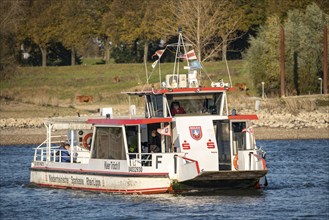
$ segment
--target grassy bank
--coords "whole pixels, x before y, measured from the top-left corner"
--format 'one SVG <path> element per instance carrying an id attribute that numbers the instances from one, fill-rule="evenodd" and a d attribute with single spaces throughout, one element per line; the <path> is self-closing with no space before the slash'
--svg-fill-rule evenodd
<path id="1" fill-rule="evenodd" d="M 91 65 L 85 63 L 84 65 L 74 66 L 52 67 L 23 67 L 19 68 L 17 73 L 7 80 L 0 80 L 0 99 L 7 100 L 36 105 L 36 106 L 63 107 L 70 107 L 70 112 L 74 112 L 77 107 L 80 109 L 93 110 L 102 105 L 128 105 L 128 97 L 120 92 L 145 88 L 146 80 L 145 68 L 143 64 L 125 64 Z M 261 105 L 261 109 L 267 109 L 269 113 L 282 112 L 289 112 L 293 114 L 297 114 L 301 111 L 313 111 L 323 107 L 328 109 L 329 105 L 329 96 L 313 95 L 309 96 L 287 97 L 283 99 L 277 98 L 262 100 Z M 237 83 L 246 83 L 249 88 L 248 95 L 244 92 L 239 91 L 238 89 L 230 94 L 229 99 L 230 109 L 234 108 L 241 112 L 242 110 L 255 111 L 255 100 L 257 95 L 253 87 L 252 76 L 243 73 L 242 70 L 244 63 L 243 59 L 235 61 L 230 61 L 229 64 L 233 85 Z M 209 62 L 204 64 L 207 74 L 202 74 L 202 85 L 209 86 L 211 81 L 209 79 L 216 81 L 223 78 L 225 82 L 229 82 L 226 66 L 224 62 Z M 151 62 L 149 65 L 148 73 L 150 77 L 149 82 L 149 87 L 153 84 L 155 88 L 159 88 L 159 80 L 158 65 L 152 74 Z M 172 74 L 173 63 L 165 63 L 161 65 L 162 82 L 165 78 L 165 74 Z M 78 103 L 76 99 L 77 95 L 89 95 L 94 97 L 93 103 Z M 142 107 L 141 99 L 132 99 L 131 102 Z M 187 73 L 183 69 L 183 65 L 180 65 L 180 73 Z M 57 112 L 63 112 L 59 108 Z M 2 111 L 6 107 L 1 107 Z"/>
<path id="2" fill-rule="evenodd" d="M 19 68 L 17 73 L 8 80 L 2 80 L 0 85 L 1 89 L 0 96 L 13 100 L 40 105 L 49 105 L 54 106 L 62 104 L 72 105 L 76 102 L 75 97 L 79 95 L 89 95 L 93 96 L 96 103 L 104 103 L 125 104 L 125 99 L 119 94 L 124 91 L 131 91 L 137 88 L 140 89 L 146 84 L 146 78 L 145 69 L 143 64 L 110 64 L 108 65 L 86 65 L 74 66 L 52 67 L 23 67 Z M 210 85 L 209 77 L 213 80 L 223 79 L 228 83 L 228 76 L 225 63 L 221 62 L 211 62 L 204 64 L 208 74 L 203 74 L 202 79 L 204 85 Z M 229 65 L 233 82 L 246 82 L 250 88 L 252 87 L 250 78 L 240 73 L 243 65 L 243 61 L 231 61 Z M 150 77 L 149 84 L 159 88 L 159 80 L 158 65 L 153 73 L 150 63 L 148 73 Z M 172 73 L 173 63 L 165 63 L 161 65 L 162 82 L 164 79 L 165 75 Z M 180 73 L 187 73 L 183 69 L 183 65 L 180 65 Z"/>

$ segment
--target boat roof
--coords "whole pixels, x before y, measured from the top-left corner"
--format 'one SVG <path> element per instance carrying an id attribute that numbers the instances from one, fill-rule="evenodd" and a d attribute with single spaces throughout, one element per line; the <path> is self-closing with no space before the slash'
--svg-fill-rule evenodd
<path id="1" fill-rule="evenodd" d="M 139 96 L 144 95 L 148 95 L 155 94 L 153 95 L 160 94 L 187 94 L 192 93 L 190 94 L 199 93 L 212 93 L 217 92 L 219 93 L 225 91 L 234 91 L 234 88 L 232 87 L 198 87 L 196 88 L 185 88 L 159 89 L 154 89 L 142 91 L 124 92 L 123 91 L 124 94 L 133 95 L 139 95 Z"/>
<path id="2" fill-rule="evenodd" d="M 87 123 L 99 125 L 130 125 L 147 124 L 162 123 L 167 122 L 171 122 L 173 118 L 169 117 L 163 118 L 158 117 L 156 118 L 135 118 L 127 119 L 129 118 L 123 119 L 115 119 L 107 118 L 93 119 L 89 119 L 87 122 Z"/>
<path id="3" fill-rule="evenodd" d="M 231 120 L 258 120 L 258 116 L 255 114 L 250 114 L 248 115 L 230 115 L 227 117 Z"/>
<path id="4" fill-rule="evenodd" d="M 163 123 L 168 122 L 168 123 L 173 121 L 173 117 L 157 117 L 155 118 L 123 118 L 117 119 L 119 118 L 114 119 L 108 118 L 95 118 L 89 119 L 88 118 L 87 123 L 97 125 L 129 125 L 148 124 Z M 258 116 L 253 114 L 249 114 L 251 115 L 231 115 L 227 116 L 229 120 L 258 120 Z"/>
<path id="5" fill-rule="evenodd" d="M 92 125 L 87 123 L 87 120 L 91 117 L 81 117 L 73 116 L 71 117 L 62 117 L 50 118 L 44 119 L 44 123 L 46 126 L 50 126 L 51 125 L 53 129 L 60 130 L 65 130 L 70 129 L 74 130 L 81 129 L 91 129 L 91 127 Z"/>

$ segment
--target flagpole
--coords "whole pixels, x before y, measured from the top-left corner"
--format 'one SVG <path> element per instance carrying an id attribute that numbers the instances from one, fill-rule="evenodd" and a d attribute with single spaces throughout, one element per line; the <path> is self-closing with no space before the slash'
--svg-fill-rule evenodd
<path id="1" fill-rule="evenodd" d="M 162 87 L 161 82 L 161 74 L 160 61 L 160 57 L 159 59 L 159 63 L 158 61 L 159 65 L 159 82 L 160 88 L 161 90 L 161 85 Z"/>
<path id="2" fill-rule="evenodd" d="M 146 75 L 147 85 L 149 85 L 149 80 L 148 75 L 147 66 L 146 62 L 144 62 Z"/>
<path id="3" fill-rule="evenodd" d="M 224 55 L 224 57 L 227 69 L 230 83 L 230 87 L 232 87 L 232 82 L 229 69 L 227 59 L 226 60 L 226 55 Z"/>

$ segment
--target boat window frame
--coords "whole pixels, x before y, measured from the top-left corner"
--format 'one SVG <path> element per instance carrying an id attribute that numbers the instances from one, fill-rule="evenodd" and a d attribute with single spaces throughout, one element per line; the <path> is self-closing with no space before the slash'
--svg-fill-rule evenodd
<path id="1" fill-rule="evenodd" d="M 127 160 L 127 153 L 126 155 L 127 149 L 127 145 L 126 138 L 125 129 L 123 125 L 96 125 L 94 126 L 93 137 L 93 144 L 91 150 L 90 158 L 93 159 L 112 160 Z M 94 156 L 96 152 L 94 151 L 98 150 L 96 148 L 97 131 L 97 128 L 121 128 L 122 140 L 122 145 L 123 152 L 122 150 L 120 159 L 116 158 L 102 158 L 96 157 Z"/>
<path id="2" fill-rule="evenodd" d="M 184 93 L 170 94 L 166 94 L 166 99 L 169 106 L 171 106 L 171 104 L 175 102 L 179 102 L 181 107 L 183 107 L 186 112 L 185 114 L 180 114 L 179 116 L 187 115 L 191 116 L 192 115 L 218 115 L 223 116 L 223 113 L 225 109 L 227 113 L 227 108 L 223 107 L 227 107 L 227 103 L 226 96 L 225 92 L 220 91 L 222 92 L 216 92 L 194 93 Z M 212 101 L 213 103 L 211 104 L 207 103 L 207 105 L 205 106 L 205 103 L 207 99 L 207 101 Z M 193 112 L 189 111 L 190 107 L 193 107 Z M 190 100 L 197 100 L 200 102 L 198 103 L 197 103 Z M 186 105 L 187 104 L 190 106 L 186 107 Z M 204 106 L 206 108 L 204 112 Z M 195 110 L 199 108 L 199 111 Z M 194 106 L 197 105 L 199 106 Z"/>
<path id="3" fill-rule="evenodd" d="M 230 120 L 230 124 L 232 137 L 232 150 L 233 156 L 238 154 L 238 150 L 239 151 L 247 150 L 248 149 L 247 142 L 247 136 L 246 132 L 242 132 L 244 128 L 245 129 L 246 129 L 248 125 L 248 121 L 244 120 Z M 242 137 L 240 139 L 242 138 L 242 144 L 243 148 L 240 149 L 239 146 L 235 146 L 234 143 L 235 133 L 238 134 L 238 132 L 235 132 L 234 129 L 233 123 L 244 123 L 245 125 L 241 130 Z"/>
<path id="4" fill-rule="evenodd" d="M 164 117 L 164 107 L 163 98 L 164 100 L 163 94 L 146 94 L 145 97 L 145 114 L 146 118 L 159 117 Z"/>

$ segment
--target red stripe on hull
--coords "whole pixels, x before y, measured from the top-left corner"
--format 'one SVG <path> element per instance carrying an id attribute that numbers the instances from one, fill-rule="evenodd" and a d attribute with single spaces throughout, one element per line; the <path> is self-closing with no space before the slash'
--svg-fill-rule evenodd
<path id="1" fill-rule="evenodd" d="M 122 189 L 122 190 L 115 189 L 95 188 L 80 187 L 70 186 L 65 186 L 50 184 L 32 183 L 34 184 L 43 187 L 57 188 L 64 189 L 70 189 L 81 190 L 92 191 L 105 192 L 114 193 L 133 194 L 137 193 L 138 194 L 155 194 L 166 193 L 170 191 L 171 187 L 152 188 L 138 189 L 132 189 L 126 190 Z"/>
<path id="2" fill-rule="evenodd" d="M 85 173 L 83 174 L 94 173 L 104 174 L 113 175 L 126 175 L 137 176 L 135 175 L 142 176 L 167 176 L 170 174 L 168 173 L 149 173 L 131 172 L 116 172 L 98 171 L 94 170 L 70 169 L 57 168 L 41 167 L 32 167 L 31 170 L 38 171 L 40 170 L 45 171 L 56 171 L 60 172 L 62 171 L 66 172 L 79 173 Z"/>

